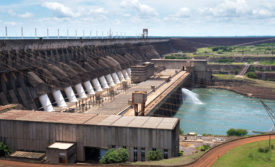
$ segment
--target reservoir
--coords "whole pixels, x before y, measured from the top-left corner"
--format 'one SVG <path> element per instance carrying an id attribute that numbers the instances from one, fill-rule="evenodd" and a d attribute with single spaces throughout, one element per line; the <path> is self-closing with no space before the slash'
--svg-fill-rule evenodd
<path id="1" fill-rule="evenodd" d="M 197 88 L 190 91 L 186 89 L 182 89 L 183 97 L 183 102 L 178 111 L 174 117 L 180 118 L 180 126 L 185 134 L 189 132 L 195 132 L 198 134 L 206 134 L 225 135 L 227 130 L 231 128 L 238 128 L 247 129 L 251 135 L 252 131 L 262 131 L 264 132 L 272 130 L 273 124 L 265 109 L 260 102 L 258 98 L 254 98 L 241 95 L 231 91 L 219 89 Z M 262 100 L 274 111 L 275 109 L 275 101 L 269 100 Z"/>

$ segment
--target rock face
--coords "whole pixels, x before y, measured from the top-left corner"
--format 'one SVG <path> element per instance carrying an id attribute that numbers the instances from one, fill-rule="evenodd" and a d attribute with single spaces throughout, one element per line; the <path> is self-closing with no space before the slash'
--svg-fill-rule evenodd
<path id="1" fill-rule="evenodd" d="M 167 42 L 161 43 L 147 42 L 149 43 L 138 43 L 134 44 L 128 43 L 122 44 L 106 45 L 94 46 L 96 45 L 78 46 L 72 46 L 57 48 L 41 49 L 37 48 L 31 49 L 27 49 L 18 47 L 14 47 L 15 49 L 5 49 L 0 50 L 0 57 L 1 61 L 0 68 L 1 73 L 0 96 L 0 104 L 5 105 L 11 103 L 18 103 L 23 105 L 27 109 L 37 109 L 42 106 L 39 101 L 39 96 L 46 94 L 52 94 L 53 91 L 58 90 L 63 90 L 67 87 L 72 86 L 110 74 L 129 68 L 131 66 L 141 62 L 147 61 L 153 58 L 159 58 L 166 51 L 159 51 L 155 48 L 164 48 L 162 47 Z M 49 99 L 54 99 L 50 95 Z"/>

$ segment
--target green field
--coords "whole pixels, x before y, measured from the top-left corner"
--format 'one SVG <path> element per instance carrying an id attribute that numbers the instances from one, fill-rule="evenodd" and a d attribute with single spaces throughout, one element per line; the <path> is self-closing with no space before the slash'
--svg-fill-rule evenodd
<path id="1" fill-rule="evenodd" d="M 260 147 L 263 148 L 268 147 L 268 140 L 264 141 L 263 141 L 251 143 L 241 146 L 235 148 L 229 151 L 221 157 L 214 163 L 212 167 L 275 167 L 275 148 L 270 151 L 266 153 L 259 152 L 258 150 Z M 272 143 L 275 147 L 275 140 L 272 140 L 271 145 Z"/>
<path id="2" fill-rule="evenodd" d="M 230 60 L 226 59 L 226 56 L 258 56 L 262 55 L 269 56 L 275 56 L 275 43 L 266 43 L 264 44 L 255 45 L 243 46 L 217 46 L 213 47 L 199 48 L 193 53 L 183 53 L 185 52 L 172 53 L 164 56 L 166 60 L 167 59 L 187 59 L 195 57 L 223 57 L 224 55 L 224 60 L 220 60 L 223 61 L 219 63 L 231 63 Z M 275 65 L 275 62 L 263 62 L 263 64 L 271 65 Z"/>
<path id="3" fill-rule="evenodd" d="M 204 48 L 200 48 L 194 53 L 197 55 L 216 55 L 214 56 L 223 55 L 233 56 L 236 55 L 275 55 L 275 43 L 266 43 L 264 44 L 255 45 L 243 46 L 220 46 Z"/>
<path id="4" fill-rule="evenodd" d="M 224 74 L 213 74 L 213 76 L 215 79 L 226 80 L 243 80 L 248 82 L 256 86 L 263 87 L 271 88 L 275 89 L 275 82 L 273 81 L 264 81 L 262 80 L 249 78 L 245 76 L 242 78 L 236 77 L 236 75 Z"/>

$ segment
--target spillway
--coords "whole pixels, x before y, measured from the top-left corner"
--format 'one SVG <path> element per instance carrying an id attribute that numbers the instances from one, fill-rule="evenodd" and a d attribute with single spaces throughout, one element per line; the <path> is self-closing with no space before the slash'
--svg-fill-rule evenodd
<path id="1" fill-rule="evenodd" d="M 131 75 L 131 69 L 129 68 L 128 67 L 127 72 L 129 75 L 130 77 Z"/>
<path id="2" fill-rule="evenodd" d="M 95 92 L 92 86 L 90 81 L 86 81 L 85 83 L 84 81 L 84 86 L 88 93 L 88 94 L 92 95 L 95 95 Z"/>
<path id="3" fill-rule="evenodd" d="M 122 72 L 124 76 L 125 79 L 127 80 L 131 79 L 130 78 L 126 70 L 123 70 Z"/>
<path id="4" fill-rule="evenodd" d="M 39 99 L 42 106 L 45 112 L 46 111 L 50 112 L 54 111 L 53 107 L 49 98 L 47 94 L 45 94 L 41 96 L 40 95 Z"/>
<path id="5" fill-rule="evenodd" d="M 82 83 L 80 83 L 76 85 L 75 88 L 80 99 L 81 98 L 87 98 L 87 96 L 81 84 Z"/>
<path id="6" fill-rule="evenodd" d="M 72 88 L 73 87 L 68 87 L 64 89 L 66 95 L 70 103 L 71 102 L 77 102 L 78 101 Z"/>
<path id="7" fill-rule="evenodd" d="M 92 80 L 92 82 L 94 86 L 96 91 L 98 92 L 103 91 L 103 90 L 97 78 L 96 78 Z"/>
<path id="8" fill-rule="evenodd" d="M 82 39 L 69 40 L 63 39 L 56 40 L 46 39 L 42 42 L 39 40 L 11 40 L 5 40 L 0 50 L 0 56 L 3 59 L 3 66 L 0 66 L 1 79 L 0 90 L 0 105 L 15 104 L 20 103 L 24 109 L 38 109 L 42 106 L 39 102 L 39 96 L 47 94 L 51 101 L 57 103 L 57 106 L 65 106 L 65 101 L 77 102 L 76 95 L 83 98 L 89 94 L 93 94 L 97 91 L 101 91 L 121 82 L 117 73 L 111 74 L 118 71 L 122 72 L 123 78 L 120 76 L 121 80 L 128 79 L 127 74 L 121 70 L 129 68 L 141 61 L 148 61 L 153 58 L 157 58 L 164 53 L 158 50 L 164 46 L 168 46 L 169 39 L 137 39 L 132 40 L 118 39 L 104 40 Z M 96 78 L 100 84 L 91 81 Z M 77 84 L 82 83 L 82 88 Z M 64 101 L 60 99 L 62 94 Z M 87 81 L 90 81 L 90 83 L 83 84 Z M 62 91 L 66 88 L 67 93 Z M 10 65 L 6 67 L 4 64 Z M 69 87 L 73 87 L 69 91 Z M 59 90 L 62 92 L 55 92 Z"/>
<path id="9" fill-rule="evenodd" d="M 53 96 L 56 102 L 58 107 L 67 107 L 67 105 L 62 94 L 60 90 L 55 90 L 57 91 L 53 91 Z"/>
<path id="10" fill-rule="evenodd" d="M 125 79 L 121 71 L 118 71 L 117 73 L 119 78 L 121 82 L 124 81 L 125 81 Z"/>
<path id="11" fill-rule="evenodd" d="M 108 89 L 109 87 L 107 82 L 104 76 L 101 76 L 99 79 L 101 84 L 104 89 Z"/>
<path id="12" fill-rule="evenodd" d="M 106 75 L 107 83 L 108 81 L 109 86 L 114 86 L 115 84 L 111 76 L 111 74 L 107 74 L 109 75 Z"/>
<path id="13" fill-rule="evenodd" d="M 118 73 L 113 72 L 115 73 L 112 73 L 112 77 L 115 83 L 115 84 L 119 84 L 120 82 L 119 78 L 117 74 Z"/>

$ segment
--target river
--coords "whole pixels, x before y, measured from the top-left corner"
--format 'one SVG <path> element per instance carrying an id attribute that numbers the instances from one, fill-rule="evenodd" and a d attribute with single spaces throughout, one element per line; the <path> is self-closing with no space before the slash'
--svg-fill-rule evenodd
<path id="1" fill-rule="evenodd" d="M 183 103 L 174 117 L 180 118 L 180 126 L 185 133 L 191 132 L 195 132 L 198 134 L 206 134 L 225 135 L 227 130 L 231 128 L 238 128 L 247 129 L 251 135 L 252 131 L 270 131 L 273 126 L 273 123 L 260 102 L 258 98 L 253 98 L 241 95 L 234 92 L 220 89 L 197 88 L 188 93 L 184 92 Z M 275 101 L 269 100 L 263 100 L 271 109 L 275 110 Z"/>

